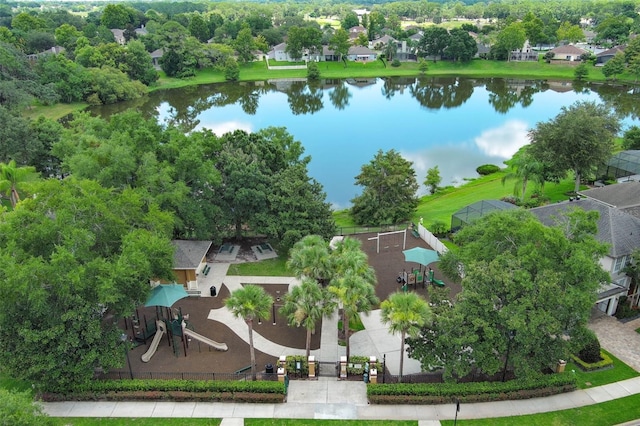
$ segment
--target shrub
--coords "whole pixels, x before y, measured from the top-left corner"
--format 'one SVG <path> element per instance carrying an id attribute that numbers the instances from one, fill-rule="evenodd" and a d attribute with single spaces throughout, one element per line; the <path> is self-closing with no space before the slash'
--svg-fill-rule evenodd
<path id="1" fill-rule="evenodd" d="M 445 235 L 447 230 L 447 226 L 445 222 L 441 221 L 434 221 L 430 226 L 430 231 L 436 236 L 440 237 Z"/>
<path id="2" fill-rule="evenodd" d="M 631 308 L 629 304 L 626 296 L 622 296 L 624 297 L 620 297 L 616 311 L 614 315 L 617 319 L 623 319 L 633 317 L 638 315 L 638 311 Z"/>
<path id="3" fill-rule="evenodd" d="M 613 365 L 613 361 L 605 352 L 601 351 L 599 356 L 599 360 L 597 362 L 589 363 L 585 362 L 577 356 L 571 355 L 572 360 L 584 371 L 592 371 L 602 369 L 609 367 Z"/>
<path id="4" fill-rule="evenodd" d="M 497 166 L 492 164 L 486 164 L 478 167 L 476 170 L 477 173 L 484 176 L 492 174 L 497 172 L 501 169 Z"/>
<path id="5" fill-rule="evenodd" d="M 601 360 L 600 354 L 601 350 L 599 341 L 597 337 L 593 332 L 589 330 L 585 335 L 585 343 L 582 349 L 578 353 L 579 358 L 587 363 L 595 363 Z"/>
<path id="6" fill-rule="evenodd" d="M 398 59 L 394 59 L 391 64 L 392 67 L 398 67 L 402 64 L 401 63 Z"/>
<path id="7" fill-rule="evenodd" d="M 519 399 L 548 396 L 576 390 L 576 377 L 572 374 L 552 374 L 548 375 L 514 380 L 506 382 L 480 382 L 458 383 L 418 384 L 371 384 L 367 386 L 367 393 L 369 402 L 383 404 L 437 404 L 448 403 L 458 398 L 460 402 L 474 402 Z"/>
<path id="8" fill-rule="evenodd" d="M 315 81 L 319 80 L 320 78 L 320 71 L 317 62 L 313 61 L 310 61 L 307 65 L 307 76 L 308 80 Z"/>

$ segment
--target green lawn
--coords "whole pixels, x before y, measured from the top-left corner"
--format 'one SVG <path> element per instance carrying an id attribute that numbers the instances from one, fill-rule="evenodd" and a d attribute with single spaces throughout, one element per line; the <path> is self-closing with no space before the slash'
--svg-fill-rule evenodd
<path id="1" fill-rule="evenodd" d="M 639 376 L 640 374 L 608 352 L 604 351 L 613 360 L 613 368 L 599 371 L 587 372 L 583 371 L 572 361 L 567 362 L 565 370 L 565 374 L 574 374 L 577 378 L 577 384 L 580 389 L 585 389 L 616 382 Z"/>
<path id="2" fill-rule="evenodd" d="M 252 276 L 294 276 L 286 267 L 286 258 L 282 257 L 277 257 L 279 258 L 265 260 L 257 262 L 250 262 L 235 264 L 231 264 L 228 271 L 227 275 Z"/>
<path id="3" fill-rule="evenodd" d="M 599 404 L 574 409 L 531 415 L 473 420 L 457 420 L 458 424 L 466 426 L 505 426 L 509 425 L 518 426 L 524 425 L 531 426 L 602 426 L 619 424 L 640 418 L 640 394 L 623 398 Z M 441 421 L 442 426 L 450 426 L 454 424 L 453 420 Z M 461 405 L 461 413 L 466 408 Z"/>

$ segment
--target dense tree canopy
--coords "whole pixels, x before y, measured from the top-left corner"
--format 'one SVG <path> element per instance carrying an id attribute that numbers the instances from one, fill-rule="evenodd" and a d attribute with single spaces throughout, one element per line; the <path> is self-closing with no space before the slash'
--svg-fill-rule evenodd
<path id="1" fill-rule="evenodd" d="M 393 150 L 384 153 L 380 150 L 369 164 L 363 165 L 360 173 L 356 178 L 356 184 L 363 187 L 363 193 L 352 200 L 351 214 L 357 224 L 370 225 L 394 224 L 406 221 L 410 218 L 418 204 L 417 193 L 418 185 L 412 163 L 404 159 L 397 151 Z"/>
<path id="2" fill-rule="evenodd" d="M 456 236 L 455 241 L 460 249 L 447 252 L 441 259 L 440 266 L 449 277 L 461 280 L 462 290 L 453 306 L 435 309 L 434 326 L 424 328 L 421 337 L 409 340 L 411 356 L 421 360 L 424 369 L 444 366 L 446 378 L 461 378 L 473 371 L 492 375 L 512 368 L 518 377 L 540 374 L 545 368 L 553 367 L 559 359 L 565 359 L 572 344 L 577 344 L 585 330 L 599 285 L 610 279 L 599 263 L 599 259 L 607 253 L 607 247 L 595 240 L 597 213 L 571 210 L 559 218 L 556 227 L 546 227 L 528 211 L 514 210 L 491 214 L 464 228 Z"/>
<path id="3" fill-rule="evenodd" d="M 146 299 L 151 278 L 172 279 L 173 249 L 169 240 L 172 223 L 171 215 L 160 212 L 157 206 L 132 189 L 119 193 L 100 187 L 97 183 L 69 178 L 64 180 L 48 180 L 32 188 L 34 196 L 22 200 L 18 209 L 0 216 L 0 283 L 2 295 L 0 314 L 0 344 L 4 365 L 12 376 L 40 384 L 47 388 L 66 387 L 90 380 L 96 367 L 111 368 L 121 366 L 124 360 L 120 332 L 114 321 L 133 312 L 134 308 Z"/>
<path id="4" fill-rule="evenodd" d="M 573 171 L 575 179 L 575 191 L 579 191 L 580 179 L 592 173 L 593 169 L 603 163 L 610 157 L 613 147 L 613 139 L 620 130 L 620 121 L 607 106 L 590 102 L 578 102 L 568 107 L 563 107 L 561 111 L 555 118 L 543 123 L 539 123 L 528 133 L 532 143 L 530 153 L 534 159 L 543 163 L 547 168 L 546 175 L 547 180 L 565 176 L 567 171 Z"/>

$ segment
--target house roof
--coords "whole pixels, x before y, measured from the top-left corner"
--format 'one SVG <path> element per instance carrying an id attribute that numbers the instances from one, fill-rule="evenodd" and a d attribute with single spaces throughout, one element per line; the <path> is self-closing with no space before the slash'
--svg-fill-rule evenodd
<path id="1" fill-rule="evenodd" d="M 564 46 L 559 46 L 551 50 L 554 54 L 567 54 L 580 55 L 587 52 L 585 50 L 577 47 L 573 45 L 562 45 Z"/>
<path id="2" fill-rule="evenodd" d="M 212 241 L 173 240 L 171 244 L 175 247 L 174 258 L 174 269 L 195 269 L 199 266 L 212 244 Z"/>
<path id="3" fill-rule="evenodd" d="M 350 55 L 369 55 L 374 54 L 376 53 L 372 50 L 366 47 L 362 46 L 351 46 L 348 51 L 349 56 Z"/>
<path id="4" fill-rule="evenodd" d="M 626 47 L 625 45 L 619 45 L 603 51 L 597 54 L 596 57 L 611 56 L 615 56 L 616 53 L 620 52 L 624 52 L 624 51 Z"/>
<path id="5" fill-rule="evenodd" d="M 541 222 L 548 226 L 553 226 L 557 224 L 559 219 L 573 208 L 580 208 L 586 211 L 598 211 L 600 216 L 597 225 L 597 232 L 596 237 L 599 241 L 610 245 L 609 256 L 613 258 L 618 258 L 632 253 L 635 249 L 640 248 L 640 219 L 608 205 L 590 198 L 582 198 L 578 200 L 561 202 L 531 209 L 530 210 Z"/>
<path id="6" fill-rule="evenodd" d="M 162 57 L 164 52 L 163 48 L 160 48 L 150 53 L 151 58 L 160 58 Z"/>
<path id="7" fill-rule="evenodd" d="M 379 43 L 386 44 L 390 42 L 391 41 L 396 41 L 394 38 L 388 35 L 385 35 L 377 39 L 370 41 L 371 45 L 375 45 Z"/>
<path id="8" fill-rule="evenodd" d="M 582 191 L 580 191 L 580 195 L 600 201 L 622 210 L 633 207 L 637 207 L 640 206 L 640 182 L 630 181 Z"/>

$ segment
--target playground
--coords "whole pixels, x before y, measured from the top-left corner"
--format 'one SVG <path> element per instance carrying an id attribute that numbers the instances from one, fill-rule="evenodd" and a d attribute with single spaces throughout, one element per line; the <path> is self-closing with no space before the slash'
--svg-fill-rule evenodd
<path id="1" fill-rule="evenodd" d="M 208 319 L 211 310 L 224 309 L 224 300 L 231 294 L 226 286 L 220 286 L 216 297 L 186 297 L 175 302 L 171 308 L 139 307 L 136 312 L 137 324 L 129 322 L 125 331 L 129 339 L 135 341 L 143 337 L 145 325 L 150 329 L 145 339 L 130 351 L 128 357 L 134 377 L 143 377 L 144 373 L 230 373 L 245 371 L 250 364 L 249 345 L 243 339 L 248 333 L 246 327 L 242 330 L 245 334 L 241 337 L 224 323 Z M 406 234 L 402 233 L 383 236 L 377 241 L 377 233 L 350 236 L 362 240 L 362 248 L 368 255 L 371 266 L 375 269 L 378 281 L 375 292 L 382 302 L 395 291 L 402 291 L 402 285 L 396 280 L 403 271 L 409 272 L 417 268 L 427 271 L 426 267 L 413 262 L 406 262 L 402 251 L 416 247 L 430 248 L 422 239 L 414 237 L 408 230 Z M 280 303 L 276 302 L 273 307 L 276 314 L 275 326 L 272 317 L 254 322 L 254 339 L 257 334 L 276 344 L 300 350 L 305 348 L 306 330 L 301 327 L 290 327 L 285 318 L 278 313 Z M 171 333 L 164 333 L 158 340 L 157 350 L 149 356 L 148 351 L 154 340 L 156 318 L 170 319 L 177 323 L 173 330 L 178 331 L 181 317 L 188 329 L 204 339 L 185 336 L 168 337 Z M 258 371 L 263 370 L 267 364 L 276 365 L 277 357 L 255 350 Z M 262 287 L 275 299 L 282 298 L 288 289 L 287 285 L 269 284 Z M 408 284 L 408 289 L 426 297 L 429 284 Z M 319 349 L 320 343 L 320 324 L 316 333 L 312 335 L 311 350 Z M 436 279 L 444 279 L 436 262 L 429 265 Z M 452 296 L 460 291 L 460 286 L 447 280 L 446 287 L 451 289 Z M 207 339 L 226 346 L 226 351 L 206 343 Z M 129 373 L 126 365 L 120 371 L 124 378 Z M 141 360 L 146 353 L 147 363 Z M 425 279 L 428 283 L 428 272 Z"/>

